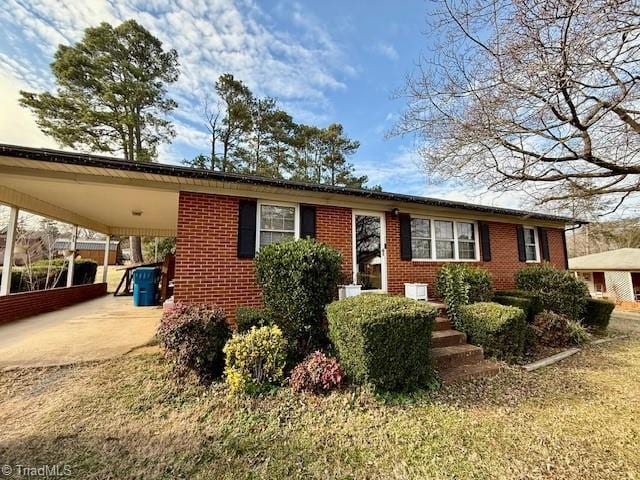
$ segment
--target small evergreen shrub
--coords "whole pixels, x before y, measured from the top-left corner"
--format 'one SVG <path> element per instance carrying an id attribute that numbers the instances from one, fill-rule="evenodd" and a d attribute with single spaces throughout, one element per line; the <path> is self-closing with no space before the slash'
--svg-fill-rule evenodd
<path id="1" fill-rule="evenodd" d="M 173 309 L 163 314 L 157 334 L 158 338 L 166 356 L 173 362 L 175 375 L 184 376 L 190 371 L 194 371 L 201 381 L 207 382 L 221 374 L 224 364 L 223 349 L 227 340 L 232 336 L 223 311 L 214 305 L 177 303 Z"/>
<path id="2" fill-rule="evenodd" d="M 569 345 L 571 341 L 570 333 L 568 323 L 569 319 L 565 316 L 551 311 L 545 311 L 535 316 L 532 326 L 532 330 L 537 344 L 549 347 L 563 347 Z"/>
<path id="3" fill-rule="evenodd" d="M 451 263 L 443 266 L 438 272 L 435 283 L 437 293 L 442 300 L 448 307 L 448 314 L 456 327 L 458 323 L 459 308 L 470 303 L 483 302 L 489 301 L 493 298 L 492 278 L 489 272 L 480 268 L 471 268 L 465 264 L 455 264 Z"/>
<path id="4" fill-rule="evenodd" d="M 262 247 L 256 258 L 256 274 L 257 282 L 262 288 L 263 302 L 274 322 L 279 325 L 287 339 L 292 357 L 301 358 L 324 342 L 325 338 L 325 306 L 335 298 L 338 283 L 342 277 L 341 266 L 342 257 L 338 251 L 329 246 L 314 240 L 293 240 L 272 244 Z"/>
<path id="5" fill-rule="evenodd" d="M 605 300 L 589 298 L 586 301 L 586 307 L 583 322 L 587 326 L 598 332 L 603 332 L 607 330 L 611 315 L 615 307 L 613 303 Z"/>
<path id="6" fill-rule="evenodd" d="M 568 272 L 559 270 L 548 264 L 539 265 L 531 266 L 518 271 L 515 276 L 516 285 L 518 289 L 527 291 L 539 297 L 545 310 L 556 312 L 575 320 L 583 319 L 588 294 L 588 290 L 585 284 Z"/>
<path id="7" fill-rule="evenodd" d="M 490 302 L 493 297 L 493 279 L 491 274 L 488 270 L 476 267 L 467 267 L 466 279 L 469 284 L 469 299 L 470 303 L 485 302 Z"/>
<path id="8" fill-rule="evenodd" d="M 494 298 L 494 302 L 503 305 L 511 306 L 516 307 L 522 309 L 525 313 L 525 317 L 528 323 L 532 322 L 535 315 L 533 307 L 533 300 L 530 298 L 507 296 L 496 295 Z"/>
<path id="9" fill-rule="evenodd" d="M 242 333 L 248 332 L 253 327 L 271 326 L 274 322 L 268 312 L 264 309 L 255 307 L 241 306 L 236 309 L 236 328 L 237 332 Z"/>
<path id="10" fill-rule="evenodd" d="M 344 377 L 344 374 L 340 365 L 336 359 L 331 357 L 327 357 L 323 352 L 317 351 L 304 358 L 306 359 L 296 366 L 293 370 L 290 377 L 290 384 L 293 390 L 297 392 L 308 392 L 317 394 L 327 392 L 340 386 Z"/>
<path id="11" fill-rule="evenodd" d="M 274 385 L 278 385 L 283 381 L 286 356 L 287 343 L 280 329 L 276 326 L 267 326 L 259 328 L 252 327 L 250 331 L 244 334 L 236 334 L 229 340 L 224 348 L 224 352 L 226 356 L 225 379 L 232 395 L 236 395 L 244 393 L 250 395 L 259 394 Z"/>
<path id="12" fill-rule="evenodd" d="M 340 364 L 349 378 L 357 384 L 369 383 L 384 390 L 402 390 L 431 385 L 435 379 L 430 359 L 431 335 L 436 314 L 435 308 L 428 304 L 403 297 L 377 294 L 366 294 L 348 298 L 330 304 L 327 308 L 329 327 L 329 335 L 338 353 Z"/>
<path id="13" fill-rule="evenodd" d="M 494 302 L 502 304 L 516 306 L 525 310 L 528 322 L 532 323 L 536 314 L 541 313 L 544 309 L 540 297 L 535 293 L 529 292 L 522 290 L 501 290 L 494 293 Z"/>
<path id="14" fill-rule="evenodd" d="M 568 335 L 570 342 L 578 346 L 584 345 L 590 340 L 591 336 L 585 326 L 581 323 L 577 321 L 573 320 L 568 320 L 567 323 Z"/>
<path id="15" fill-rule="evenodd" d="M 455 327 L 458 327 L 459 308 L 470 303 L 470 286 L 465 277 L 466 271 L 464 265 L 454 264 L 447 264 L 438 271 L 435 282 L 436 291 L 441 300 L 447 305 L 447 312 Z"/>
<path id="16" fill-rule="evenodd" d="M 524 311 L 520 308 L 488 302 L 482 302 L 460 307 L 460 328 L 467 336 L 470 343 L 482 346 L 486 353 L 507 360 L 514 360 L 520 358 L 524 352 L 527 324 Z"/>

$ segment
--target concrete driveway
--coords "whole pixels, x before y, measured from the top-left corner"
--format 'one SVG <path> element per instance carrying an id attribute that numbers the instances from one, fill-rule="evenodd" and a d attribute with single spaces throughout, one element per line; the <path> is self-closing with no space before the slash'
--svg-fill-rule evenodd
<path id="1" fill-rule="evenodd" d="M 132 297 L 115 297 L 110 295 L 66 308 L 0 326 L 0 370 L 28 367 L 63 365 L 79 362 L 105 359 L 124 354 L 135 348 L 149 343 L 153 338 L 161 316 L 162 311 L 160 307 L 133 307 Z"/>

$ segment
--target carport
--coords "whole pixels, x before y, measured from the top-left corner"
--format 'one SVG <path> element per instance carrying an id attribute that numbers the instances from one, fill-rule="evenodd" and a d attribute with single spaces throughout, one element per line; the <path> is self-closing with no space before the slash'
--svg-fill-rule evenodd
<path id="1" fill-rule="evenodd" d="M 76 227 L 83 227 L 104 234 L 107 240 L 112 236 L 176 236 L 179 184 L 161 175 L 146 173 L 143 168 L 126 170 L 127 163 L 111 158 L 5 145 L 0 145 L 0 203 L 10 206 L 10 214 L 4 255 L 2 280 L 0 284 L 0 323 L 17 318 L 57 308 L 98 296 L 106 292 L 108 261 L 104 262 L 102 286 L 73 286 L 73 260 L 75 248 L 75 237 L 70 244 L 68 261 L 70 265 L 66 288 L 59 288 L 44 292 L 11 293 L 9 269 L 13 263 L 18 215 L 21 210 L 71 224 Z"/>

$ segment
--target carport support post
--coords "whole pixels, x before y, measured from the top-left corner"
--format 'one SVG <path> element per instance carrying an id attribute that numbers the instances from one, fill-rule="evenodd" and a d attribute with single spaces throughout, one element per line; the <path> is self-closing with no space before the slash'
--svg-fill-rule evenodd
<path id="1" fill-rule="evenodd" d="M 74 268 L 76 247 L 77 241 L 77 237 L 78 227 L 74 224 L 72 236 L 69 248 L 70 253 L 69 254 L 68 262 L 67 281 L 67 287 L 73 287 Z"/>
<path id="2" fill-rule="evenodd" d="M 107 274 L 109 262 L 110 248 L 110 235 L 106 235 L 105 245 L 103 265 L 103 268 L 102 283 L 107 283 Z"/>
<path id="3" fill-rule="evenodd" d="M 17 233 L 17 225 L 19 210 L 17 207 L 10 207 L 9 223 L 8 224 L 5 248 L 3 262 L 3 272 L 0 284 L 0 296 L 8 295 L 10 293 L 11 283 L 11 274 L 13 262 L 15 242 Z"/>

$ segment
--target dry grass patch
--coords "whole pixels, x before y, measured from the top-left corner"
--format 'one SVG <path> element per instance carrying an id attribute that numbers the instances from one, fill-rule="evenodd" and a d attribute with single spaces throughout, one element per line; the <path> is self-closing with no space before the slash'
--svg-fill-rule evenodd
<path id="1" fill-rule="evenodd" d="M 635 478 L 640 470 L 640 429 L 637 423 L 640 412 L 640 340 L 631 340 L 589 349 L 553 367 L 528 374 L 512 368 L 496 377 L 428 393 L 376 396 L 365 390 L 351 389 L 324 397 L 299 396 L 284 388 L 260 399 L 230 400 L 221 386 L 206 388 L 190 383 L 177 387 L 170 379 L 169 370 L 158 354 L 137 355 L 92 365 L 11 372 L 0 375 L 0 458 L 11 464 L 70 463 L 77 478 L 526 478 Z"/>

